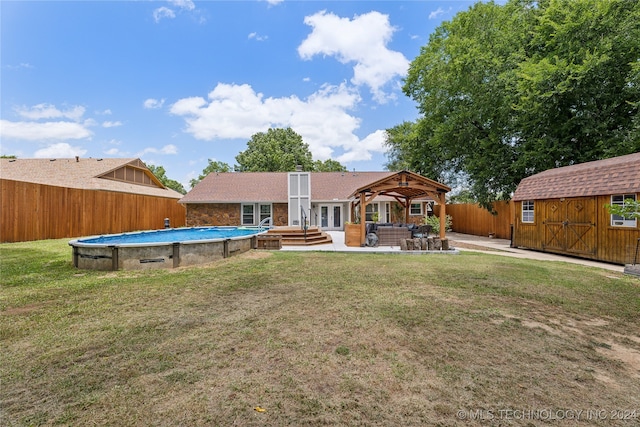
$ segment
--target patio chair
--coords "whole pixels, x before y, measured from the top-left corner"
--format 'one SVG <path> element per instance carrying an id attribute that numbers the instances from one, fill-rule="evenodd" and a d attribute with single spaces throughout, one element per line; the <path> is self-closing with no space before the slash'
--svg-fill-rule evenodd
<path id="1" fill-rule="evenodd" d="M 430 233 L 432 229 L 432 225 L 430 225 L 423 224 L 418 226 L 417 230 L 413 233 L 413 237 L 416 238 L 428 238 Z"/>

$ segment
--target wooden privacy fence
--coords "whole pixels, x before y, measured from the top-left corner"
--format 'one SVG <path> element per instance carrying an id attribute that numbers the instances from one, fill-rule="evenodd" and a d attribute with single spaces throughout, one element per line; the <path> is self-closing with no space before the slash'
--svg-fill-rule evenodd
<path id="1" fill-rule="evenodd" d="M 514 203 L 511 201 L 498 201 L 493 204 L 495 215 L 476 204 L 446 204 L 446 214 L 452 216 L 452 230 L 456 232 L 481 236 L 488 236 L 492 233 L 496 238 L 507 239 L 511 239 L 511 225 L 514 219 Z M 439 208 L 435 205 L 434 214 L 439 215 Z"/>
<path id="2" fill-rule="evenodd" d="M 164 218 L 169 218 L 172 227 L 184 226 L 186 219 L 185 208 L 178 203 L 178 199 L 108 191 L 88 190 L 59 187 L 8 180 L 1 180 L 1 205 L 0 242 L 13 242 L 63 238 L 164 228 Z"/>

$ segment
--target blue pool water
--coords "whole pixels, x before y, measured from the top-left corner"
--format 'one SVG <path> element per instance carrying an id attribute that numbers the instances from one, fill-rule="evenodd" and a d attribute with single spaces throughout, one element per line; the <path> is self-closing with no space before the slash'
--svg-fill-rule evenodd
<path id="1" fill-rule="evenodd" d="M 265 232 L 268 228 L 256 227 L 197 227 L 195 228 L 185 228 L 158 230 L 132 233 L 117 234 L 83 239 L 78 239 L 77 242 L 83 244 L 108 245 L 129 245 L 153 243 L 170 243 L 209 240 L 229 239 L 253 235 Z"/>

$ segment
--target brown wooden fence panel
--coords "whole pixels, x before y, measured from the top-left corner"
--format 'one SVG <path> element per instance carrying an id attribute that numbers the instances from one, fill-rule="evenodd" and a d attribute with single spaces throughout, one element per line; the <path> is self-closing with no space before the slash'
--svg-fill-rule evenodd
<path id="1" fill-rule="evenodd" d="M 183 227 L 186 222 L 185 208 L 174 199 L 134 194 L 105 191 L 75 189 L 51 186 L 8 180 L 0 180 L 1 187 L 0 208 L 1 213 L 0 234 L 0 242 L 13 242 L 74 237 L 164 228 L 164 218 L 169 218 L 172 227 Z"/>
<path id="2" fill-rule="evenodd" d="M 450 204 L 446 205 L 446 213 L 452 217 L 452 230 L 461 233 L 482 236 L 488 236 L 492 233 L 496 238 L 511 239 L 511 226 L 514 217 L 513 202 L 507 201 L 494 202 L 494 206 L 495 215 L 476 204 Z M 439 216 L 439 210 L 436 205 L 435 213 Z"/>

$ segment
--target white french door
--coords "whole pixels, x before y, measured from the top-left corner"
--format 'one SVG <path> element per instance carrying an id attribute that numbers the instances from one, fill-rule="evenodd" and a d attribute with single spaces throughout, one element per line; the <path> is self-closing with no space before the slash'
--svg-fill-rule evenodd
<path id="1" fill-rule="evenodd" d="M 324 230 L 342 230 L 343 226 L 342 210 L 342 205 L 338 204 L 329 204 L 327 205 L 320 205 L 320 227 Z"/>

